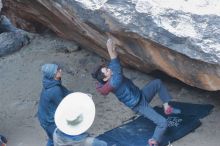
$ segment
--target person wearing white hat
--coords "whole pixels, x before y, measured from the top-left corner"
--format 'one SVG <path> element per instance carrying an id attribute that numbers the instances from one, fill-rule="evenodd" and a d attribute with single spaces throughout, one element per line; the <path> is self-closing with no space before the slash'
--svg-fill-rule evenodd
<path id="1" fill-rule="evenodd" d="M 55 111 L 59 104 L 65 96 L 69 94 L 71 92 L 61 84 L 61 81 L 62 71 L 57 64 L 44 64 L 41 69 L 41 70 L 43 74 L 43 87 L 41 93 L 38 109 L 38 118 L 41 125 L 47 134 L 49 139 L 48 138 L 47 146 L 54 146 L 53 141 L 53 133 L 56 128 L 56 123 L 55 125 L 54 117 Z"/>
<path id="2" fill-rule="evenodd" d="M 72 146 L 78 144 L 76 145 L 89 146 L 107 146 L 106 142 L 93 137 L 90 137 L 88 133 L 85 132 L 89 129 L 93 122 L 95 117 L 95 105 L 92 99 L 91 95 L 86 94 L 81 92 L 76 92 L 68 95 L 63 99 L 57 108 L 55 114 L 55 121 L 57 128 L 54 132 L 53 136 L 54 146 Z"/>

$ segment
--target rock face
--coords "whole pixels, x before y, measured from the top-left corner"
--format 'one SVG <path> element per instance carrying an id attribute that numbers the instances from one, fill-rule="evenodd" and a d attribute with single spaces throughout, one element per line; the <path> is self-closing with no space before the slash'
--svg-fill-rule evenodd
<path id="1" fill-rule="evenodd" d="M 104 57 L 108 58 L 105 45 L 107 38 L 107 34 L 111 35 L 116 39 L 122 43 L 119 50 L 122 63 L 148 73 L 155 70 L 160 70 L 175 78 L 176 78 L 192 86 L 211 91 L 220 90 L 220 12 L 220 3 L 216 0 L 211 1 L 201 0 L 191 1 L 181 0 L 174 4 L 172 0 L 164 2 L 160 0 L 98 0 L 49 0 L 45 1 L 37 0 L 3 0 L 3 5 L 4 13 L 9 13 L 13 14 L 17 17 L 25 20 L 36 21 L 46 26 L 51 29 L 59 35 L 67 39 L 73 40 L 89 48 Z"/>
<path id="2" fill-rule="evenodd" d="M 44 30 L 48 28 L 44 26 L 42 24 L 35 20 L 33 20 L 29 18 L 26 20 L 27 19 L 23 19 L 20 17 L 15 16 L 17 15 L 15 11 L 15 13 L 7 10 L 7 7 L 4 7 L 2 8 L 2 0 L 0 0 L 0 9 L 2 9 L 1 14 L 4 15 L 6 15 L 9 19 L 10 17 L 10 20 L 16 28 L 19 28 L 26 31 L 36 33 L 36 32 L 40 32 L 40 33 L 44 31 Z M 6 11 L 7 13 L 4 12 Z"/>
<path id="3" fill-rule="evenodd" d="M 25 45 L 29 43 L 29 38 L 25 32 L 19 29 L 18 29 L 12 25 L 8 18 L 3 15 L 1 15 L 0 18 L 0 52 L 0 57 L 4 56 L 19 50 Z"/>

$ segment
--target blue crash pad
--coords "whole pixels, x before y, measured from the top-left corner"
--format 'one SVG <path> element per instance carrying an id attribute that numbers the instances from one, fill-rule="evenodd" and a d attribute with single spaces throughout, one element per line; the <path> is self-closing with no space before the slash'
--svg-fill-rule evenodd
<path id="1" fill-rule="evenodd" d="M 168 119 L 168 128 L 163 137 L 161 143 L 160 141 L 160 146 L 166 146 L 170 141 L 170 143 L 186 135 L 191 132 L 197 128 L 201 125 L 201 123 L 199 119 L 204 117 L 208 115 L 213 108 L 215 106 L 208 104 L 203 105 L 199 104 L 184 103 L 176 102 L 170 102 L 170 103 L 173 107 L 181 109 L 181 114 L 175 115 L 166 116 L 163 112 L 163 109 L 160 107 L 155 107 L 154 109 L 159 113 Z M 97 138 L 106 141 L 108 144 L 108 146 L 146 146 L 148 141 L 152 136 L 155 128 L 155 124 L 153 122 L 142 116 L 141 116 L 136 119 L 132 121 L 106 132 L 103 134 L 98 136 Z"/>

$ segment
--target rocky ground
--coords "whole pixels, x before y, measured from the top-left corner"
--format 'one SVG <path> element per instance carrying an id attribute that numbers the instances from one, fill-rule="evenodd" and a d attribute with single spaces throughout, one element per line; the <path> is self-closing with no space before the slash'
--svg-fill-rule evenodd
<path id="1" fill-rule="evenodd" d="M 96 93 L 94 83 L 96 82 L 90 77 L 90 72 L 93 68 L 97 64 L 103 61 L 103 59 L 93 53 L 86 50 L 78 48 L 74 43 L 59 38 L 52 34 L 35 35 L 31 34 L 31 43 L 24 47 L 20 51 L 8 56 L 0 58 L 0 90 L 1 96 L 0 109 L 0 118 L 1 122 L 0 127 L 0 133 L 3 133 L 8 139 L 8 146 L 45 146 L 47 137 L 38 122 L 36 115 L 41 87 L 41 77 L 40 68 L 42 64 L 53 62 L 59 63 L 63 68 L 63 84 L 68 88 L 74 91 L 80 91 L 92 94 L 96 107 L 96 116 L 94 124 L 89 130 L 90 133 L 95 136 L 120 125 L 132 117 L 134 113 L 118 102 L 118 100 L 111 94 L 106 97 L 104 97 Z M 173 146 L 219 146 L 220 141 L 219 137 L 220 133 L 220 96 L 219 92 L 208 92 L 196 89 L 167 78 L 162 78 L 174 98 L 175 101 L 179 101 L 195 103 L 207 103 L 215 105 L 213 112 L 208 116 L 202 120 L 202 126 L 183 138 L 173 143 Z M 147 82 L 155 78 L 155 77 L 143 74 L 135 70 L 125 69 L 124 72 L 130 78 L 140 87 L 144 86 Z M 152 105 L 157 105 L 161 103 L 157 96 L 152 102 Z"/>

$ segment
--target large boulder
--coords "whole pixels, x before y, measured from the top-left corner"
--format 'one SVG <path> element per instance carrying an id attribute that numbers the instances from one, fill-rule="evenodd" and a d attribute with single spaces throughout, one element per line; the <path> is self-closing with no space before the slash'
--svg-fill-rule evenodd
<path id="1" fill-rule="evenodd" d="M 0 57 L 10 54 L 19 50 L 25 45 L 29 43 L 29 39 L 28 35 L 24 31 L 17 28 L 12 25 L 10 21 L 6 16 L 2 15 L 0 17 Z"/>
<path id="2" fill-rule="evenodd" d="M 49 0 L 45 1 L 37 0 L 3 0 L 4 13 L 12 13 L 17 17 L 25 20 L 36 21 L 48 27 L 62 37 L 75 41 L 97 53 L 104 57 L 108 58 L 105 45 L 107 38 L 107 34 L 111 35 L 121 42 L 120 56 L 122 63 L 140 70 L 147 73 L 155 70 L 159 70 L 192 86 L 211 91 L 220 90 L 220 30 L 220 2 L 216 0 L 211 1 L 201 0 L 192 1 L 180 0 L 176 3 L 171 0 L 166 1 L 156 0 L 104 0 Z"/>
<path id="3" fill-rule="evenodd" d="M 1 13 L 2 15 L 6 15 L 9 19 L 10 17 L 10 21 L 13 23 L 14 27 L 19 28 L 26 31 L 35 33 L 38 32 L 40 33 L 46 31 L 44 30 L 49 29 L 34 19 L 29 18 L 27 19 L 22 19 L 21 17 L 17 17 L 16 11 L 15 14 L 12 10 L 12 12 L 7 10 L 7 7 L 4 7 L 2 8 L 2 1 L 3 1 L 4 4 L 4 0 L 2 0 L 0 0 L 0 9 L 2 9 L 2 10 Z M 6 12 L 8 13 L 5 13 Z"/>

